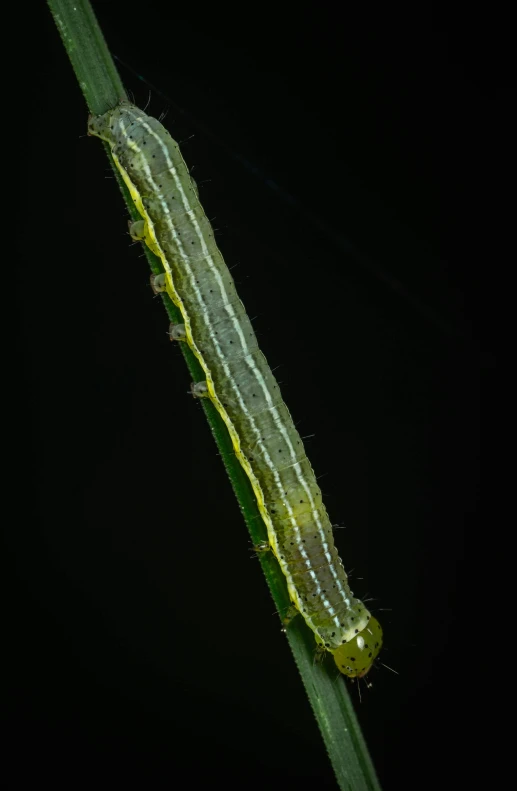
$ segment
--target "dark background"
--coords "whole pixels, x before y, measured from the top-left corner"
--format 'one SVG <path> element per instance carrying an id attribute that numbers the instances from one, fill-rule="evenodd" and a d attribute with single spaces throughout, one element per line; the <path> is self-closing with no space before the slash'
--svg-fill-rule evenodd
<path id="1" fill-rule="evenodd" d="M 375 669 L 356 707 L 384 789 L 432 788 L 464 771 L 458 737 L 467 724 L 465 615 L 473 595 L 467 555 L 477 519 L 480 372 L 493 368 L 492 354 L 477 328 L 478 270 L 466 247 L 474 192 L 484 165 L 479 156 L 480 124 L 494 101 L 469 25 L 423 6 L 417 11 L 339 10 L 320 4 L 294 10 L 260 5 L 206 12 L 153 1 L 133 7 L 120 2 L 94 4 L 109 47 L 155 88 L 120 66 L 121 76 L 137 103 L 156 116 L 168 109 L 166 125 L 182 147 L 225 256 L 272 368 L 276 366 L 286 400 L 307 441 L 332 520 L 347 527 L 336 538 L 357 595 L 374 597 L 371 607 L 384 625 L 386 645 L 380 659 L 398 672 Z M 199 405 L 188 396 L 189 377 L 179 351 L 168 342 L 166 315 L 149 288 L 147 262 L 126 235 L 126 212 L 100 143 L 85 136 L 87 111 L 49 12 L 43 6 L 35 11 L 34 40 L 25 53 L 26 66 L 37 69 L 29 93 L 19 88 L 23 150 L 17 184 L 19 258 L 17 348 L 17 410 L 5 428 L 15 431 L 13 510 L 5 524 L 9 588 L 5 615 L 8 751 L 21 778 L 26 770 L 74 788 L 85 775 L 120 784 L 142 776 L 147 787 L 170 787 L 185 772 L 184 786 L 335 788 L 335 782 L 258 563 L 250 555 L 249 538 Z M 27 212 L 24 189 L 37 181 L 40 202 Z"/>

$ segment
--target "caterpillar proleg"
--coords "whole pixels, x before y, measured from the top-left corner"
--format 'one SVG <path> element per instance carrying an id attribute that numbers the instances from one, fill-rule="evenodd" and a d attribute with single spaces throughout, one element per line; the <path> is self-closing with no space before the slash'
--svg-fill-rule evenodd
<path id="1" fill-rule="evenodd" d="M 321 649 L 331 652 L 340 671 L 351 678 L 367 674 L 383 644 L 381 626 L 361 601 L 353 596 L 333 539 L 332 527 L 313 471 L 276 380 L 258 345 L 252 325 L 236 292 L 234 281 L 214 240 L 213 230 L 198 199 L 198 193 L 178 146 L 160 122 L 125 100 L 111 111 L 89 119 L 88 132 L 110 144 L 112 157 L 143 220 L 130 224 L 131 238 L 143 240 L 162 261 L 165 276 L 154 276 L 151 284 L 156 294 L 165 288 L 182 313 L 183 323 L 170 330 L 170 339 L 185 340 L 199 361 L 207 380 L 192 386 L 193 396 L 210 398 L 227 427 L 237 457 L 251 483 L 267 532 L 270 546 L 286 578 L 290 599 L 313 632 Z"/>

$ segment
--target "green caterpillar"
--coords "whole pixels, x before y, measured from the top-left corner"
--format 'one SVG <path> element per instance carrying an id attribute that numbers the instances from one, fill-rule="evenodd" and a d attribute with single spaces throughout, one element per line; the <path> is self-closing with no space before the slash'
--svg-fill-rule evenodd
<path id="1" fill-rule="evenodd" d="M 207 381 L 193 385 L 194 395 L 210 397 L 228 429 L 236 455 L 251 482 L 268 534 L 268 540 L 286 578 L 291 602 L 313 631 L 320 649 L 331 652 L 340 671 L 350 677 L 362 677 L 369 671 L 382 645 L 382 628 L 360 600 L 352 595 L 346 574 L 334 543 L 332 529 L 317 481 L 276 380 L 258 346 L 257 339 L 229 271 L 214 240 L 213 231 L 198 198 L 198 193 L 177 145 L 161 123 L 125 100 L 110 112 L 89 119 L 88 133 L 105 140 L 143 220 L 130 225 L 131 236 L 144 241 L 163 263 L 165 274 L 154 278 L 154 290 L 166 290 L 183 315 L 184 324 L 171 328 L 171 338 L 187 341 L 202 367 Z"/>

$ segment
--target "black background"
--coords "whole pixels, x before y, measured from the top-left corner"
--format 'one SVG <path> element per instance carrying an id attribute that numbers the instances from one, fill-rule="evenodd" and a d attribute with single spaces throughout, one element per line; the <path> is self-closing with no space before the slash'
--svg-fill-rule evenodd
<path id="1" fill-rule="evenodd" d="M 478 271 L 460 239 L 470 223 L 469 200 L 482 163 L 471 169 L 478 141 L 472 130 L 491 108 L 492 92 L 466 26 L 429 8 L 360 12 L 318 4 L 296 9 L 259 5 L 230 9 L 182 8 L 153 0 L 134 8 L 119 2 L 94 4 L 110 49 L 153 85 L 148 113 L 167 111 L 166 125 L 182 146 L 223 252 L 271 366 L 275 367 L 291 412 L 308 439 L 307 448 L 334 521 L 347 527 L 336 538 L 357 595 L 375 597 L 371 605 L 386 629 L 382 660 L 399 674 L 376 668 L 356 707 L 384 789 L 434 788 L 446 772 L 451 788 L 461 765 L 457 734 L 465 728 L 465 617 L 472 593 L 466 558 L 478 511 L 479 373 L 494 363 L 477 330 Z M 12 427 L 16 432 L 14 510 L 7 525 L 9 605 L 5 622 L 9 663 L 6 715 L 10 751 L 21 777 L 28 769 L 74 788 L 85 775 L 123 781 L 143 776 L 147 787 L 170 787 L 187 771 L 187 788 L 205 782 L 227 786 L 335 788 L 335 781 L 239 511 L 199 405 L 188 396 L 189 378 L 179 351 L 166 339 L 167 317 L 149 289 L 147 262 L 126 235 L 126 211 L 100 144 L 85 136 L 87 111 L 49 12 L 43 6 L 35 12 L 34 41 L 25 51 L 26 66 L 37 69 L 29 89 L 20 87 L 24 153 L 18 180 L 18 409 Z M 121 77 L 139 106 L 147 104 L 150 87 L 121 65 Z M 38 204 L 24 210 L 28 183 L 38 184 Z"/>

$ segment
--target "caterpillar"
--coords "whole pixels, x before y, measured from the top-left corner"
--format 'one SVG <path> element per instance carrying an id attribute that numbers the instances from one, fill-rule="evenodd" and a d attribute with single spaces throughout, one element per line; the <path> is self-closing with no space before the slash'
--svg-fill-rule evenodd
<path id="1" fill-rule="evenodd" d="M 213 231 L 199 200 L 197 190 L 177 144 L 160 122 L 124 99 L 113 110 L 88 119 L 88 134 L 107 141 L 114 161 L 142 219 L 129 225 L 132 238 L 143 241 L 161 259 L 165 274 L 153 277 L 154 291 L 166 290 L 181 312 L 183 323 L 170 327 L 170 338 L 188 343 L 203 369 L 205 381 L 193 384 L 193 395 L 210 398 L 227 426 L 236 456 L 250 481 L 267 530 L 269 547 L 276 557 L 285 576 L 293 611 L 301 614 L 315 636 L 319 651 L 331 653 L 339 670 L 348 677 L 363 677 L 370 669 L 382 646 L 382 627 L 350 589 L 346 573 L 334 543 L 332 529 L 314 473 L 288 409 L 282 399 L 278 383 L 260 349 L 250 321 L 237 294 L 234 281 L 215 242 Z"/>

